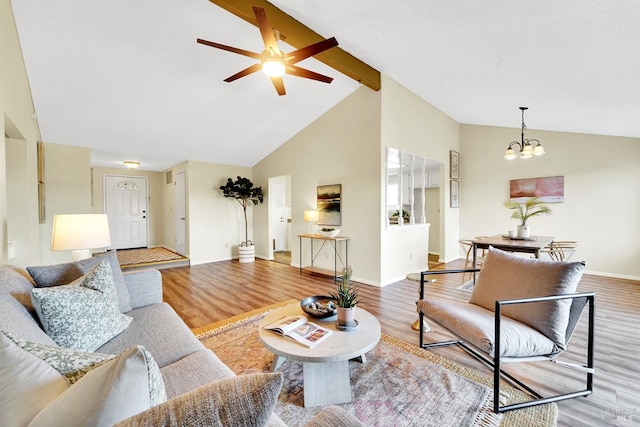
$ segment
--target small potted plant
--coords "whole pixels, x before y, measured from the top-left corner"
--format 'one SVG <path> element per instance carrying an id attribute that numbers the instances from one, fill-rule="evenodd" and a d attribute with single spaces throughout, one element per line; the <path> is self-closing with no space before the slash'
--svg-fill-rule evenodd
<path id="1" fill-rule="evenodd" d="M 346 329 L 349 328 L 354 328 L 357 324 L 355 320 L 355 313 L 356 305 L 360 302 L 358 290 L 351 281 L 352 271 L 351 267 L 349 265 L 344 271 L 340 279 L 337 283 L 336 292 L 331 292 L 330 295 L 336 302 L 338 321 L 338 326 Z"/>
<path id="2" fill-rule="evenodd" d="M 551 209 L 537 197 L 534 197 L 529 199 L 524 203 L 513 202 L 509 201 L 505 202 L 505 206 L 510 209 L 515 210 L 510 218 L 520 220 L 520 224 L 518 225 L 517 236 L 520 238 L 530 238 L 530 229 L 527 223 L 528 219 L 534 216 L 541 215 L 546 215 L 551 213 Z"/>
<path id="3" fill-rule="evenodd" d="M 237 176 L 236 182 L 229 177 L 226 184 L 219 187 L 223 193 L 224 197 L 233 198 L 239 202 L 243 209 L 245 226 L 245 241 L 241 242 L 239 248 L 239 261 L 244 263 L 253 262 L 255 259 L 255 246 L 252 241 L 248 239 L 247 207 L 251 204 L 256 205 L 263 202 L 264 196 L 261 187 L 254 187 L 254 184 L 247 178 Z"/>

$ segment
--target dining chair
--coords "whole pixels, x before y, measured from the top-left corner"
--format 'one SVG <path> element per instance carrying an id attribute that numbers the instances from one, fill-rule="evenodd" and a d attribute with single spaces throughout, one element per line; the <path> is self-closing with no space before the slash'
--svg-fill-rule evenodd
<path id="1" fill-rule="evenodd" d="M 562 240 L 555 240 L 546 247 L 539 252 L 546 253 L 549 257 L 551 259 L 555 261 L 565 261 L 570 259 L 572 255 L 577 251 L 578 241 Z"/>
<path id="2" fill-rule="evenodd" d="M 465 252 L 465 260 L 464 269 L 469 269 L 473 268 L 473 240 L 467 239 L 460 239 L 459 242 Z M 476 257 L 476 267 L 481 267 L 483 263 L 485 258 L 486 250 L 482 249 Z M 472 277 L 472 273 L 463 273 L 462 278 L 462 284 L 466 283 L 467 274 L 469 274 L 470 280 Z M 477 236 L 476 239 L 480 239 L 484 236 Z"/>
<path id="3" fill-rule="evenodd" d="M 552 261 L 522 257 L 490 247 L 483 267 L 478 274 L 476 284 L 468 302 L 441 300 L 425 295 L 425 283 L 440 274 L 460 273 L 461 270 L 425 271 L 421 273 L 420 299 L 417 303 L 420 328 L 420 348 L 432 349 L 444 346 L 457 345 L 493 369 L 493 411 L 499 413 L 589 395 L 593 392 L 594 355 L 595 292 L 576 293 L 577 286 L 585 267 L 585 262 Z M 586 386 L 581 389 L 545 397 L 516 376 L 517 369 L 511 369 L 509 373 L 502 369 L 502 364 L 509 362 L 532 362 L 550 361 L 559 366 L 575 369 L 586 375 Z M 585 363 L 562 361 L 557 358 L 568 349 L 569 342 L 586 306 L 588 309 L 588 322 Z M 531 395 L 531 400 L 504 405 L 500 404 L 500 390 L 502 378 Z M 450 332 L 456 338 L 448 341 L 426 343 L 425 338 L 428 326 L 423 328 L 427 317 Z"/>

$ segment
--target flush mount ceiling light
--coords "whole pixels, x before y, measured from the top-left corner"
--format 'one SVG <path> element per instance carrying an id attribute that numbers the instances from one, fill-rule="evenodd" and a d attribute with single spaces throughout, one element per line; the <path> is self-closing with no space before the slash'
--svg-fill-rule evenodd
<path id="1" fill-rule="evenodd" d="M 513 147 L 517 146 L 520 154 L 519 158 L 525 159 L 546 154 L 541 144 L 537 139 L 524 139 L 524 133 L 526 126 L 524 120 L 524 114 L 528 107 L 518 107 L 522 112 L 522 124 L 521 141 L 514 141 L 510 143 L 505 153 L 504 158 L 508 160 L 514 159 L 518 156 Z M 536 143 L 535 147 L 531 144 L 534 142 Z"/>
<path id="2" fill-rule="evenodd" d="M 247 56 L 261 61 L 225 79 L 224 82 L 231 82 L 260 70 L 269 76 L 277 92 L 281 96 L 286 94 L 282 77 L 285 74 L 311 79 L 330 84 L 333 78 L 299 67 L 294 64 L 338 45 L 336 38 L 327 39 L 288 53 L 282 52 L 278 46 L 279 32 L 273 29 L 264 9 L 260 7 L 253 7 L 254 14 L 266 48 L 262 53 L 258 53 L 197 38 L 197 43 Z"/>
<path id="3" fill-rule="evenodd" d="M 139 167 L 140 163 L 136 161 L 124 161 L 123 163 L 130 169 L 135 169 Z"/>

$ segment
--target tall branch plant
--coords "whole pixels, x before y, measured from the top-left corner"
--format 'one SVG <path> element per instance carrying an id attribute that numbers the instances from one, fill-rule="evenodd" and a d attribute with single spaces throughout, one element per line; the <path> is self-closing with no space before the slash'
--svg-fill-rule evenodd
<path id="1" fill-rule="evenodd" d="M 237 176 L 237 180 L 233 181 L 232 178 L 228 178 L 226 184 L 220 187 L 220 189 L 223 193 L 224 197 L 233 198 L 242 206 L 244 215 L 245 231 L 245 241 L 241 243 L 241 246 L 252 246 L 253 242 L 248 239 L 248 231 L 247 208 L 250 205 L 257 205 L 263 202 L 264 196 L 261 187 L 254 187 L 254 184 L 247 178 Z"/>

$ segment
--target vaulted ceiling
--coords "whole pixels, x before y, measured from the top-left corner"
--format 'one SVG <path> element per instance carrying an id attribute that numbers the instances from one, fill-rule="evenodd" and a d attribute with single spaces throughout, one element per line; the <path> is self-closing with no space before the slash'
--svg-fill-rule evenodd
<path id="1" fill-rule="evenodd" d="M 335 78 L 330 84 L 285 75 L 286 96 L 278 96 L 265 74 L 256 73 L 228 84 L 222 80 L 252 64 L 252 59 L 195 43 L 199 38 L 258 52 L 264 48 L 258 29 L 250 22 L 218 6 L 249 5 L 247 1 L 206 0 L 150 1 L 12 0 L 12 4 L 42 137 L 45 142 L 91 147 L 94 166 L 121 167 L 124 160 L 139 160 L 144 170 L 162 170 L 186 159 L 251 167 L 359 87 L 361 83 L 337 70 L 346 53 L 387 75 L 460 123 L 520 127 L 520 106 L 528 106 L 527 125 L 531 128 L 640 138 L 640 3 L 632 0 L 535 1 L 413 0 L 398 2 L 375 0 L 258 0 L 253 3 L 277 8 L 315 32 L 319 38 L 336 37 L 341 45 L 327 58 L 305 60 L 298 65 Z M 300 47 L 297 34 L 279 44 L 286 53 Z"/>

